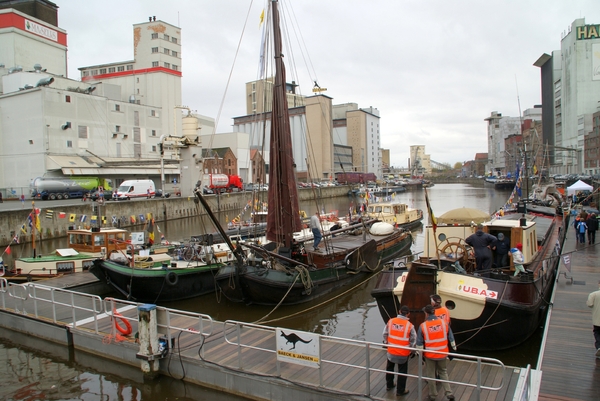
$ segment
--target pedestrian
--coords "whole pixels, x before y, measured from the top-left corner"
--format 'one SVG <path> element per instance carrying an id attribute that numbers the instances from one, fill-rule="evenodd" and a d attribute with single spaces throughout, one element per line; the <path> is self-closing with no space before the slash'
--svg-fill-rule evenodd
<path id="1" fill-rule="evenodd" d="M 508 256 L 510 249 L 510 240 L 505 237 L 503 233 L 498 233 L 497 240 L 495 245 L 496 259 L 496 267 L 501 268 L 505 267 L 509 265 Z"/>
<path id="2" fill-rule="evenodd" d="M 466 243 L 474 248 L 476 260 L 476 271 L 490 270 L 492 266 L 492 252 L 493 244 L 498 240 L 495 236 L 483 232 L 483 226 L 480 222 L 477 226 L 477 231 L 465 239 Z"/>
<path id="3" fill-rule="evenodd" d="M 586 221 L 588 232 L 588 245 L 595 244 L 595 240 L 596 232 L 598 229 L 599 224 L 598 223 L 597 217 L 595 213 L 590 213 L 587 220 Z"/>
<path id="4" fill-rule="evenodd" d="M 585 218 L 584 220 L 582 217 L 577 225 L 577 231 L 578 235 L 579 243 L 585 244 L 585 235 L 587 230 L 587 226 Z"/>
<path id="5" fill-rule="evenodd" d="M 322 238 L 321 232 L 320 229 L 320 222 L 319 215 L 318 211 L 312 216 L 311 216 L 309 225 L 313 233 L 314 241 L 313 248 L 314 246 L 314 251 L 318 251 L 318 246 Z"/>
<path id="6" fill-rule="evenodd" d="M 441 305 L 442 301 L 441 296 L 437 294 L 433 294 L 430 296 L 431 304 L 434 309 L 435 315 L 441 319 L 450 327 L 450 315 L 449 310 L 445 307 Z"/>
<path id="7" fill-rule="evenodd" d="M 24 208 L 25 204 L 25 197 L 23 193 L 20 197 L 21 205 L 22 203 L 22 208 Z"/>
<path id="8" fill-rule="evenodd" d="M 587 306 L 592 308 L 592 314 L 593 332 L 595 340 L 595 346 L 596 350 L 595 354 L 596 358 L 600 359 L 600 280 L 599 283 L 599 290 L 596 291 L 589 294 L 587 301 Z"/>
<path id="9" fill-rule="evenodd" d="M 437 397 L 437 390 L 436 371 L 442 381 L 442 386 L 445 392 L 445 395 L 448 400 L 454 400 L 455 398 L 449 383 L 447 382 L 449 379 L 447 371 L 447 354 L 449 351 L 449 344 L 455 352 L 456 346 L 452 331 L 448 325 L 441 319 L 436 316 L 433 306 L 428 305 L 423 308 L 426 316 L 425 320 L 419 327 L 417 335 L 416 349 L 424 349 L 423 354 L 429 391 L 429 400 L 434 401 Z"/>
<path id="10" fill-rule="evenodd" d="M 513 259 L 513 263 L 515 267 L 515 271 L 514 276 L 516 276 L 520 273 L 525 273 L 525 270 L 523 266 L 524 260 L 524 256 L 522 252 L 522 244 L 518 243 L 515 247 L 510 250 Z"/>
<path id="11" fill-rule="evenodd" d="M 400 347 L 407 347 L 414 348 L 416 344 L 416 332 L 413 325 L 409 320 L 410 309 L 405 304 L 400 309 L 400 313 L 397 317 L 389 319 L 384 328 L 383 335 L 383 343 L 393 345 L 399 347 L 387 347 L 387 360 L 386 371 L 391 373 L 386 373 L 386 387 L 388 391 L 395 387 L 393 373 L 396 365 L 398 366 L 397 370 L 399 374 L 397 382 L 396 395 L 401 396 L 407 395 L 409 392 L 406 387 L 408 368 L 408 359 L 415 354 L 408 348 L 397 348 Z"/>
<path id="12" fill-rule="evenodd" d="M 576 238 L 578 241 L 579 237 L 578 226 L 581 219 L 580 215 L 578 213 L 574 219 L 573 226 L 575 230 Z"/>
<path id="13" fill-rule="evenodd" d="M 147 192 L 147 199 L 150 199 L 151 197 L 150 193 L 150 189 L 148 187 Z"/>

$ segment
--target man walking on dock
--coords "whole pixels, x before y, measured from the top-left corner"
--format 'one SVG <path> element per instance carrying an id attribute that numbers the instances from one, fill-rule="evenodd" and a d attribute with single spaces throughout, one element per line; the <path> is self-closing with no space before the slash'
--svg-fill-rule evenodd
<path id="1" fill-rule="evenodd" d="M 389 319 L 388 322 L 384 328 L 383 339 L 384 344 L 388 344 L 403 347 L 414 347 L 416 343 L 416 333 L 413 325 L 409 320 L 410 309 L 405 305 L 400 308 L 400 313 L 397 317 Z M 398 375 L 396 395 L 403 396 L 409 393 L 406 387 L 408 368 L 408 361 L 412 353 L 410 349 L 406 348 L 387 347 L 387 360 L 386 371 L 391 373 L 386 373 L 386 387 L 388 391 L 394 388 L 394 373 L 395 365 L 398 365 Z"/>
<path id="2" fill-rule="evenodd" d="M 443 380 L 442 385 L 448 400 L 454 400 L 455 398 L 448 382 L 447 363 L 448 359 L 446 353 L 449 353 L 449 343 L 454 351 L 456 347 L 452 331 L 444 321 L 435 315 L 435 311 L 432 305 L 427 305 L 423 309 L 426 315 L 426 320 L 420 325 L 417 336 L 417 348 L 425 350 L 423 354 L 426 366 L 426 376 L 428 377 L 429 399 L 433 401 L 437 398 L 437 382 L 435 379 L 437 371 L 441 380 Z"/>
<path id="3" fill-rule="evenodd" d="M 595 341 L 595 345 L 596 351 L 595 356 L 600 359 L 600 280 L 599 283 L 599 290 L 594 292 L 590 293 L 587 301 L 587 306 L 592 308 L 592 316 L 593 330 Z"/>

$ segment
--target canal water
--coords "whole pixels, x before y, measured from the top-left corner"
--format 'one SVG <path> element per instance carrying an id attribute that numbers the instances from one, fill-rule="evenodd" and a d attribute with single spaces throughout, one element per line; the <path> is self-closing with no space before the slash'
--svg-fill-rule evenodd
<path id="1" fill-rule="evenodd" d="M 28 349 L 26 340 L 16 344 L 0 339 L 0 368 L 4 375 L 4 382 L 0 392 L 1 399 L 29 400 L 45 399 L 62 400 L 183 400 L 194 399 L 219 400 L 242 400 L 220 392 L 193 388 L 194 396 L 190 397 L 192 387 L 168 378 L 161 378 L 155 384 L 139 383 L 104 369 L 102 359 L 84 366 L 75 362 L 76 358 L 65 358 Z M 313 332 L 325 335 L 352 339 L 380 342 L 383 325 L 376 303 L 370 293 L 376 281 L 369 280 L 350 290 L 346 289 L 336 294 L 327 302 L 317 301 L 300 305 L 275 308 L 271 307 L 233 303 L 222 297 L 212 294 L 184 301 L 167 304 L 163 306 L 207 314 L 216 320 L 240 320 Z M 433 213 L 438 216 L 449 210 L 462 207 L 470 207 L 493 212 L 502 207 L 510 195 L 510 191 L 497 191 L 491 186 L 473 186 L 465 184 L 438 184 L 428 189 L 429 196 Z M 517 366 L 536 365 L 542 331 L 538 330 L 527 343 L 510 350 L 482 355 L 499 359 L 507 365 Z M 162 223 L 160 230 L 168 240 L 183 240 L 207 230 L 213 230 L 205 219 L 195 217 Z M 342 198 L 325 200 L 321 205 L 305 204 L 300 206 L 310 215 L 317 208 L 326 211 L 338 210 L 339 214 L 346 214 L 350 206 L 359 203 L 363 199 Z M 398 194 L 395 200 L 423 210 L 427 216 L 424 190 L 415 190 Z M 423 249 L 423 229 L 413 230 L 415 241 L 412 249 L 413 253 Z M 53 240 L 41 245 L 41 253 L 47 252 L 66 245 Z M 221 215 L 220 219 L 224 221 L 235 217 Z"/>

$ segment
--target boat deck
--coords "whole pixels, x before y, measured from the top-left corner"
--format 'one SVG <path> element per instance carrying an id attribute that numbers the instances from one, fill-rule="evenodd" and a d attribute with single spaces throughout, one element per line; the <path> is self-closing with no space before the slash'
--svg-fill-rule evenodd
<path id="1" fill-rule="evenodd" d="M 556 285 L 552 308 L 547 325 L 547 335 L 538 366 L 542 373 L 539 400 L 600 400 L 600 359 L 595 357 L 594 340 L 592 332 L 591 309 L 586 306 L 588 294 L 598 289 L 598 281 L 600 277 L 597 258 L 600 254 L 600 241 L 594 245 L 577 244 L 574 230 L 571 225 L 568 230 L 563 253 L 571 257 L 571 273 L 566 270 L 564 263 L 560 265 L 560 275 Z"/>

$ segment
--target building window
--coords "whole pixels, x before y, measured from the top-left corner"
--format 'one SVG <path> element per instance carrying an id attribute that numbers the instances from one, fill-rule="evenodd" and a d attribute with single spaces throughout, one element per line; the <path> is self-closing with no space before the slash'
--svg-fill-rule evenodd
<path id="1" fill-rule="evenodd" d="M 110 67 L 108 70 L 109 73 L 112 73 L 116 72 L 116 71 L 115 67 Z"/>
<path id="2" fill-rule="evenodd" d="M 170 68 L 170 63 L 165 62 L 164 65 L 165 68 Z"/>
<path id="3" fill-rule="evenodd" d="M 71 148 L 73 147 L 72 142 L 71 140 L 67 140 L 66 142 L 66 146 L 67 148 Z"/>
<path id="4" fill-rule="evenodd" d="M 164 35 L 164 40 L 169 41 L 170 39 L 169 35 L 165 34 Z"/>
<path id="5" fill-rule="evenodd" d="M 172 43 L 178 44 L 176 43 L 178 43 L 178 39 L 176 37 L 172 37 L 171 39 Z"/>
<path id="6" fill-rule="evenodd" d="M 120 111 L 120 105 L 119 104 L 115 104 L 115 111 Z"/>
<path id="7" fill-rule="evenodd" d="M 166 48 L 163 49 L 164 53 L 164 54 L 168 55 L 170 54 L 170 50 Z"/>
<path id="8" fill-rule="evenodd" d="M 78 126 L 78 138 L 81 139 L 88 139 L 88 127 L 86 126 Z"/>
<path id="9" fill-rule="evenodd" d="M 154 144 L 152 147 L 152 152 L 156 152 L 156 147 Z"/>
<path id="10" fill-rule="evenodd" d="M 98 70 L 92 70 L 91 73 L 91 75 L 98 75 Z"/>
<path id="11" fill-rule="evenodd" d="M 127 68 L 126 68 L 128 71 L 133 70 L 133 65 L 127 65 Z"/>
<path id="12" fill-rule="evenodd" d="M 151 50 L 152 53 L 158 53 L 159 49 L 158 47 L 153 47 Z"/>
<path id="13" fill-rule="evenodd" d="M 151 39 L 158 39 L 158 33 L 152 33 L 151 35 Z"/>
<path id="14" fill-rule="evenodd" d="M 157 116 L 156 111 L 155 110 L 151 110 L 151 114 L 150 115 L 154 117 Z"/>
<path id="15" fill-rule="evenodd" d="M 106 74 L 107 71 L 106 68 L 102 68 L 99 70 L 101 75 L 104 74 Z"/>
<path id="16" fill-rule="evenodd" d="M 157 61 L 153 61 L 152 63 L 152 67 L 157 67 L 159 66 L 159 62 Z"/>
<path id="17" fill-rule="evenodd" d="M 151 130 L 151 136 L 155 137 L 156 135 L 156 130 Z"/>
<path id="18" fill-rule="evenodd" d="M 70 95 L 66 95 L 65 98 L 65 102 L 69 103 L 71 102 L 71 98 Z"/>
<path id="19" fill-rule="evenodd" d="M 172 69 L 177 71 L 178 70 L 178 66 L 176 65 L 172 65 Z"/>
<path id="20" fill-rule="evenodd" d="M 178 57 L 178 52 L 176 51 L 172 51 L 171 54 L 173 57 Z"/>
<path id="21" fill-rule="evenodd" d="M 119 72 L 123 72 L 125 69 L 125 67 L 123 66 L 119 66 L 118 68 L 117 66 L 117 71 Z"/>
<path id="22" fill-rule="evenodd" d="M 89 72 L 87 71 L 83 71 L 82 74 L 83 77 L 87 77 L 89 74 Z"/>

